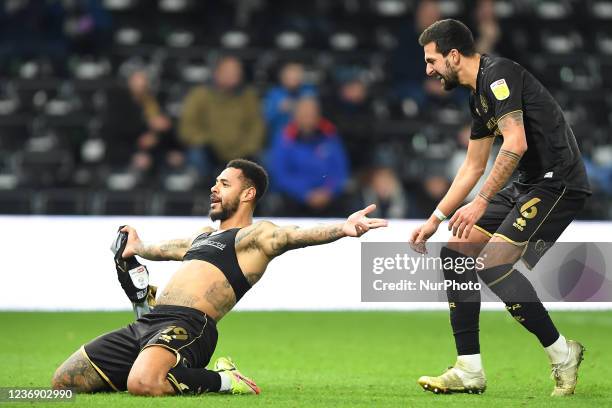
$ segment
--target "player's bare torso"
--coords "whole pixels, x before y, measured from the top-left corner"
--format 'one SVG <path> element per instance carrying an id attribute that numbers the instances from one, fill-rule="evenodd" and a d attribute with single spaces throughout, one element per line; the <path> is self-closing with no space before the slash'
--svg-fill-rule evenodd
<path id="1" fill-rule="evenodd" d="M 157 300 L 157 304 L 175 305 L 195 308 L 205 313 L 213 319 L 218 321 L 233 308 L 236 302 L 235 294 L 230 284 L 220 269 L 210 263 L 200 260 L 188 260 L 182 262 L 181 266 L 173 275 L 162 293 Z M 256 223 L 240 230 L 235 239 L 235 245 L 238 262 L 240 267 L 251 286 L 259 281 L 271 259 L 262 252 L 258 244 L 258 240 L 265 227 L 263 223 Z"/>

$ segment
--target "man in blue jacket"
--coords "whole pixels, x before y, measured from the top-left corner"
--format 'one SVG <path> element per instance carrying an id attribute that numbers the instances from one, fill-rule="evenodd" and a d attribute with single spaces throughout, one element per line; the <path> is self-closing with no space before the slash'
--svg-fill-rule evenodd
<path id="1" fill-rule="evenodd" d="M 278 142 L 273 146 L 270 157 L 269 170 L 275 189 L 284 195 L 286 215 L 319 216 L 334 216 L 343 209 L 341 197 L 348 177 L 348 162 L 344 148 L 333 124 L 321 116 L 319 104 L 315 98 L 307 97 L 299 100 L 296 104 L 293 120 L 277 136 Z"/>
<path id="2" fill-rule="evenodd" d="M 264 99 L 264 114 L 270 137 L 271 145 L 276 142 L 275 137 L 279 135 L 280 131 L 289 123 L 293 116 L 295 105 L 298 99 L 308 96 L 315 96 L 317 93 L 316 88 L 312 85 L 304 83 L 304 69 L 301 63 L 293 62 L 289 62 L 282 67 L 279 76 L 280 84 L 270 89 Z"/>

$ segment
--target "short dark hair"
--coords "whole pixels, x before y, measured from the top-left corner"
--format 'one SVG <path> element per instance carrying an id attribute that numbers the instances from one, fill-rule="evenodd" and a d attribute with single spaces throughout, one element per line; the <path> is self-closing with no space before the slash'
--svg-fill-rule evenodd
<path id="1" fill-rule="evenodd" d="M 241 170 L 244 179 L 248 187 L 254 187 L 256 190 L 256 204 L 265 193 L 268 187 L 268 175 L 265 169 L 260 165 L 252 161 L 244 159 L 234 159 L 227 163 L 226 168 L 235 168 Z"/>
<path id="2" fill-rule="evenodd" d="M 466 56 L 472 56 L 475 52 L 475 47 L 473 35 L 469 28 L 463 23 L 454 19 L 446 19 L 435 22 L 423 31 L 419 38 L 419 43 L 422 47 L 432 42 L 436 43 L 436 50 L 445 57 L 452 49 L 456 49 L 462 54 Z"/>

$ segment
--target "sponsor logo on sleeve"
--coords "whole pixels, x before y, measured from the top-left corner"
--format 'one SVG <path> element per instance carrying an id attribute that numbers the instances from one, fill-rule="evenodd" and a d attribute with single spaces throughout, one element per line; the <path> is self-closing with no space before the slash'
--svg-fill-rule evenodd
<path id="1" fill-rule="evenodd" d="M 496 99 L 501 101 L 507 99 L 510 95 L 510 90 L 505 80 L 505 79 L 502 78 L 494 82 L 490 85 L 490 87 Z"/>

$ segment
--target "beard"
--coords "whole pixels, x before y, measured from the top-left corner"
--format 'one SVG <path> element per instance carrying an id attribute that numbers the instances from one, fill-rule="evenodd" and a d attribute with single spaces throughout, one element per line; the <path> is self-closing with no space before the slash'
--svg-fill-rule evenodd
<path id="1" fill-rule="evenodd" d="M 209 215 L 212 221 L 218 221 L 216 220 L 224 221 L 234 215 L 237 211 L 240 201 L 238 196 L 235 200 L 229 201 L 225 206 L 222 201 L 218 203 L 221 208 L 220 210 L 215 211 L 211 208 L 209 212 Z"/>
<path id="2" fill-rule="evenodd" d="M 459 80 L 457 72 L 453 70 L 448 61 L 446 61 L 446 75 L 440 74 L 444 81 L 443 86 L 444 90 L 449 91 L 459 86 Z"/>

